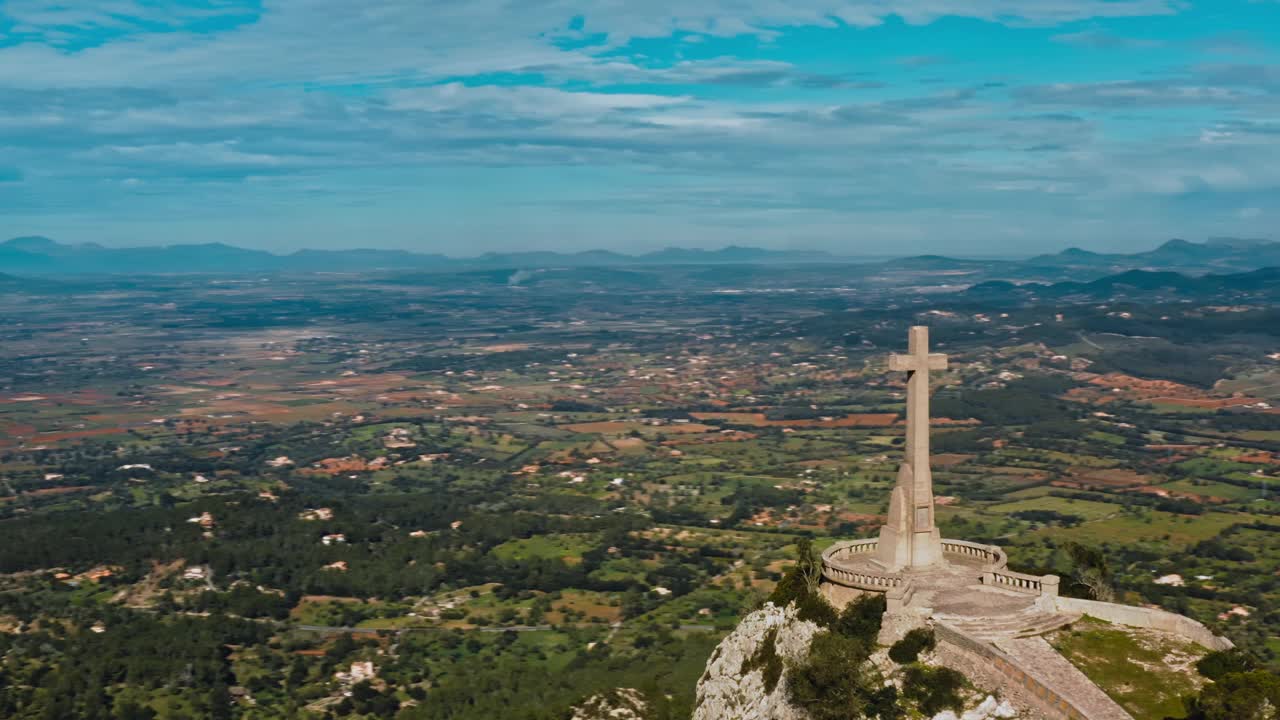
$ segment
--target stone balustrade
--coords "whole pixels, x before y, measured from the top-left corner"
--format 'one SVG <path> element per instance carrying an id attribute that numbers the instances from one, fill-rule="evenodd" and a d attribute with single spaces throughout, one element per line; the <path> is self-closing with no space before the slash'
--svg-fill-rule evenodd
<path id="1" fill-rule="evenodd" d="M 840 542 L 827 549 L 822 555 L 824 578 L 837 584 L 853 588 L 883 592 L 902 585 L 904 581 L 900 574 L 883 571 L 875 571 L 864 563 L 851 563 L 850 560 L 863 558 L 875 552 L 878 546 L 878 538 Z"/>
<path id="2" fill-rule="evenodd" d="M 863 571 L 862 572 L 850 571 L 824 564 L 823 575 L 826 579 L 841 585 L 860 589 L 884 592 L 892 588 L 900 586 L 904 581 L 901 575 L 893 574 L 874 574 Z"/>
<path id="3" fill-rule="evenodd" d="M 1006 568 L 1008 562 L 1006 553 L 1000 547 L 961 540 L 942 539 L 942 546 L 944 553 L 971 557 L 982 561 L 990 570 L 1002 570 Z"/>
<path id="4" fill-rule="evenodd" d="M 1058 597 L 1060 580 L 1056 575 L 1037 576 L 1005 570 L 983 572 L 982 579 L 982 584 L 997 587 L 1001 587 L 1028 594 L 1052 597 Z"/>
<path id="5" fill-rule="evenodd" d="M 840 542 L 834 544 L 823 553 L 823 559 L 836 558 L 849 555 L 874 553 L 878 549 L 879 538 L 868 538 L 856 540 Z"/>
<path id="6" fill-rule="evenodd" d="M 899 573 L 877 569 L 866 560 L 877 552 L 879 542 L 877 537 L 836 543 L 822 553 L 823 575 L 827 580 L 846 587 L 883 592 L 903 585 L 903 576 Z M 1007 555 L 999 547 L 966 541 L 945 539 L 941 541 L 944 554 L 974 558 L 981 566 L 985 583 L 1012 588 L 1019 591 L 1040 594 L 1043 582 L 1042 578 L 1007 571 Z M 1054 587 L 1056 597 L 1056 581 Z"/>

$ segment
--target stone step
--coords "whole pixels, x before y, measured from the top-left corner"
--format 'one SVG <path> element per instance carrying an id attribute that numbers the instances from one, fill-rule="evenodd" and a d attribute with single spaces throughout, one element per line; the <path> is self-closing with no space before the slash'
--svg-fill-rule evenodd
<path id="1" fill-rule="evenodd" d="M 1016 637 L 1023 638 L 1046 634 L 1072 624 L 1080 620 L 1083 615 L 1077 614 L 1062 614 L 1019 632 Z"/>
<path id="2" fill-rule="evenodd" d="M 991 641 L 1007 638 L 1030 637 L 1046 633 L 1079 620 L 1080 614 L 1046 613 L 1039 613 L 982 619 L 969 617 L 959 618 L 937 615 L 935 617 L 960 631 L 982 640 Z"/>
<path id="3" fill-rule="evenodd" d="M 976 618 L 970 617 L 958 618 L 953 616 L 935 615 L 938 619 L 961 628 L 968 627 L 1017 628 L 1040 623 L 1062 617 L 1057 613 L 1039 613 L 1035 614 L 1008 616 L 999 616 L 987 618 Z"/>

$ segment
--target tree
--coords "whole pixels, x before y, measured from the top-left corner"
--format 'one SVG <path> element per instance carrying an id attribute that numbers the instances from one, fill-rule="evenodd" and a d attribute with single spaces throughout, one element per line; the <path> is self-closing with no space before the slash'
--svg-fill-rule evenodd
<path id="1" fill-rule="evenodd" d="M 797 547 L 798 560 L 797 565 L 797 571 L 809 593 L 816 592 L 822 577 L 822 561 L 815 550 L 811 539 L 807 537 L 802 537 L 798 540 Z"/>
<path id="2" fill-rule="evenodd" d="M 1254 657 L 1237 648 L 1227 650 L 1211 652 L 1196 663 L 1196 668 L 1199 673 L 1210 680 L 1219 680 L 1229 674 L 1246 673 L 1258 668 L 1258 662 Z"/>
<path id="3" fill-rule="evenodd" d="M 115 713 L 115 717 L 119 720 L 154 720 L 156 713 L 150 707 L 144 706 L 132 701 L 126 701 L 117 706 Z"/>
<path id="4" fill-rule="evenodd" d="M 787 694 L 791 703 L 804 709 L 813 720 L 854 720 L 860 718 L 880 718 L 886 720 L 895 716 L 885 714 L 886 693 L 897 694 L 892 687 L 884 688 L 878 673 L 868 664 L 869 651 L 864 643 L 839 633 L 827 632 L 814 637 L 806 660 L 789 668 L 787 679 Z M 887 705 L 893 707 L 891 700 Z"/>
<path id="5" fill-rule="evenodd" d="M 791 567 L 775 587 L 768 600 L 779 607 L 785 607 L 793 602 L 797 605 L 799 618 L 816 622 L 829 627 L 837 618 L 837 613 L 817 590 L 821 577 L 821 560 L 814 550 L 810 539 L 802 537 L 797 544 L 798 556 L 797 563 Z"/>
<path id="6" fill-rule="evenodd" d="M 806 709 L 814 720 L 833 720 L 849 718 L 877 718 L 891 720 L 900 716 L 895 688 L 882 686 L 882 679 L 878 671 L 868 660 L 875 647 L 886 600 L 880 595 L 865 596 L 850 604 L 838 615 L 826 604 L 830 618 L 823 622 L 830 630 L 815 636 L 804 661 L 788 667 L 787 696 L 794 703 Z M 825 605 L 820 595 L 815 593 L 808 597 Z"/>
<path id="7" fill-rule="evenodd" d="M 950 668 L 914 665 L 907 668 L 904 678 L 903 697 L 916 703 L 919 710 L 928 718 L 948 709 L 959 712 L 963 709 L 963 700 L 959 691 L 966 686 L 967 681 L 964 675 Z"/>
<path id="8" fill-rule="evenodd" d="M 1205 688 L 1198 699 L 1192 702 L 1188 720 L 1280 720 L 1280 677 L 1267 671 L 1258 670 L 1244 673 L 1229 674 Z"/>
<path id="9" fill-rule="evenodd" d="M 891 647 L 888 654 L 893 661 L 899 664 L 908 664 L 916 662 L 920 654 L 931 650 L 937 645 L 933 630 L 928 628 L 916 628 L 911 630 L 900 640 Z"/>
<path id="10" fill-rule="evenodd" d="M 1072 575 L 1075 582 L 1087 588 L 1091 598 L 1108 603 L 1114 600 L 1115 593 L 1112 583 L 1112 574 L 1103 552 L 1095 548 L 1087 547 L 1078 543 L 1070 542 L 1064 546 L 1073 564 Z"/>

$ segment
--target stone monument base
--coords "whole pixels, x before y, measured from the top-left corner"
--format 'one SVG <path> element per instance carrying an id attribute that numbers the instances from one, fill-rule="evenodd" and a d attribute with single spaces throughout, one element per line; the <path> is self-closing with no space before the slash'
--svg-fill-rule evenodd
<path id="1" fill-rule="evenodd" d="M 1089 615 L 1129 626 L 1163 629 L 1218 651 L 1232 645 L 1189 618 L 1157 610 L 1059 597 L 1059 579 L 1054 575 L 1036 576 L 1008 571 L 1006 555 L 999 547 L 957 540 L 941 540 L 944 562 L 931 567 L 888 571 L 877 556 L 878 538 L 837 543 L 823 553 L 822 595 L 838 609 L 870 593 L 885 595 L 886 608 L 878 641 L 890 646 L 915 627 L 932 627 L 939 644 L 938 651 L 947 662 L 1040 712 L 1042 717 L 1066 720 L 1133 720 L 1129 715 L 1040 637 Z"/>

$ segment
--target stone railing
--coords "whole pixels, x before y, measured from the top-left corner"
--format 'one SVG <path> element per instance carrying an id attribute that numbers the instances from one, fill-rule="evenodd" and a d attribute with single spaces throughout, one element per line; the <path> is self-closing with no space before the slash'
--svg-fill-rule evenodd
<path id="1" fill-rule="evenodd" d="M 1158 609 L 1124 605 L 1076 598 L 1058 597 L 1054 603 L 1060 611 L 1083 613 L 1095 618 L 1116 624 L 1141 628 L 1149 628 L 1172 633 L 1212 650 L 1226 650 L 1235 646 L 1230 640 L 1216 635 L 1204 625 L 1188 617 Z"/>
<path id="2" fill-rule="evenodd" d="M 878 548 L 879 538 L 868 538 L 856 540 L 838 542 L 829 547 L 822 555 L 824 561 L 830 559 L 837 560 L 850 555 L 862 555 L 874 553 Z"/>
<path id="3" fill-rule="evenodd" d="M 824 578 L 836 584 L 859 589 L 885 592 L 892 588 L 901 586 L 904 581 L 900 574 L 885 571 L 879 572 L 870 569 L 864 564 L 847 564 L 843 561 L 857 557 L 863 557 L 874 553 L 878 546 L 878 538 L 840 542 L 827 549 L 822 555 Z"/>
<path id="4" fill-rule="evenodd" d="M 997 677 L 1004 680 L 1006 692 L 1014 690 L 1018 699 L 1035 705 L 1050 717 L 1068 720 L 1089 720 L 1088 716 L 1065 696 L 1061 690 L 1052 686 L 1045 680 L 1021 667 L 1017 660 L 989 644 L 978 640 L 943 623 L 936 623 L 933 628 L 940 645 L 939 650 L 945 650 L 948 646 L 964 653 L 960 656 L 974 658 L 980 662 L 956 662 L 948 656 L 949 664 L 957 665 L 968 674 L 989 677 L 993 682 Z"/>
<path id="5" fill-rule="evenodd" d="M 1037 576 L 1005 570 L 983 572 L 982 584 L 995 587 L 999 587 L 1023 593 L 1042 596 L 1058 597 L 1060 580 L 1056 575 Z"/>
<path id="6" fill-rule="evenodd" d="M 876 574 L 860 571 L 850 571 L 824 564 L 823 573 L 824 578 L 838 584 L 859 589 L 879 591 L 883 592 L 903 584 L 904 580 L 902 576 L 890 573 Z"/>
<path id="7" fill-rule="evenodd" d="M 1002 570 L 1006 568 L 1008 562 L 1006 553 L 997 546 L 987 545 L 973 542 L 958 540 L 942 539 L 942 548 L 944 553 L 967 556 L 980 560 L 991 570 Z"/>

